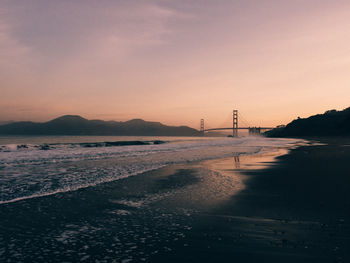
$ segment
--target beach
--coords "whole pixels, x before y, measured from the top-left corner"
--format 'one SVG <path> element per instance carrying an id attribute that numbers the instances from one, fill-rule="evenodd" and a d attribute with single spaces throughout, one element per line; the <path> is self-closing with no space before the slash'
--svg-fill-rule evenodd
<path id="1" fill-rule="evenodd" d="M 350 1 L 314 0 L 303 1 L 251 0 L 194 1 L 182 0 L 151 1 L 95 0 L 0 0 L 0 263 L 308 263 L 350 263 L 350 83 L 349 72 L 350 50 Z"/>
<path id="2" fill-rule="evenodd" d="M 229 200 L 220 204 L 210 212 L 201 214 L 197 220 L 195 229 L 189 234 L 186 240 L 188 246 L 181 248 L 170 257 L 165 254 L 163 258 L 174 262 L 213 262 L 217 261 L 226 262 L 349 262 L 350 256 L 350 181 L 348 165 L 350 154 L 350 139 L 332 139 L 317 139 L 321 143 L 296 148 L 286 155 L 279 156 L 273 164 L 265 163 L 265 168 L 255 170 L 243 168 L 240 172 L 245 176 L 245 189 L 237 193 Z"/>
<path id="3" fill-rule="evenodd" d="M 229 157 L 169 165 L 115 181 L 106 182 L 89 187 L 6 203 L 0 206 L 1 225 L 0 234 L 0 258 L 2 262 L 213 262 L 345 262 L 349 259 L 350 231 L 350 209 L 348 166 L 350 151 L 350 139 L 328 139 L 299 143 L 250 154 L 233 154 Z M 83 163 L 87 170 L 98 163 L 91 160 L 92 164 Z M 107 166 L 106 160 L 97 164 Z"/>

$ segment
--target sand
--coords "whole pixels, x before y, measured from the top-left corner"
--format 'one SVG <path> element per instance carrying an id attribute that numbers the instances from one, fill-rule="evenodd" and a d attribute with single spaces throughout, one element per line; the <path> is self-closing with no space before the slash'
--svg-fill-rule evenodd
<path id="1" fill-rule="evenodd" d="M 0 206 L 1 225 L 0 230 L 0 262 L 7 262 L 198 262 L 350 262 L 350 177 L 349 173 L 350 139 L 324 139 L 321 145 L 307 145 L 291 150 L 288 155 L 284 149 L 279 149 L 272 153 L 238 157 L 181 165 L 176 165 L 106 184 L 71 192 L 27 200 Z"/>
<path id="2" fill-rule="evenodd" d="M 350 262 L 350 175 L 349 171 L 350 151 L 350 139 L 336 139 L 321 139 L 323 145 L 305 146 L 292 150 L 289 154 L 278 157 L 276 161 L 272 163 L 268 160 L 261 160 L 261 156 L 252 157 L 241 169 L 231 170 L 232 176 L 237 172 L 241 173 L 245 185 L 245 189 L 236 193 L 228 200 L 218 203 L 216 207 L 205 213 L 199 213 L 196 218 L 193 229 L 182 242 L 188 245 L 182 247 L 179 243 L 172 255 L 164 254 L 154 258 L 158 261 L 167 260 L 167 262 L 339 262 Z M 227 170 L 233 166 L 234 160 L 227 160 Z M 226 166 L 221 161 L 221 170 Z M 256 168 L 259 163 L 264 167 Z"/>

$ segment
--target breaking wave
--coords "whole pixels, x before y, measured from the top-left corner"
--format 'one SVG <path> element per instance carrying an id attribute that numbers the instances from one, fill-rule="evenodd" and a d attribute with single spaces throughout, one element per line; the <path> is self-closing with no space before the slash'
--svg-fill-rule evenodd
<path id="1" fill-rule="evenodd" d="M 296 140 L 288 139 L 271 139 L 259 137 L 243 137 L 241 138 L 203 138 L 199 139 L 177 138 L 169 141 L 157 140 L 137 140 L 94 142 L 81 142 L 38 144 L 8 144 L 0 146 L 0 183 L 1 187 L 0 204 L 12 202 L 64 192 L 74 191 L 79 189 L 117 180 L 163 167 L 169 165 L 233 156 L 256 153 L 278 147 L 283 147 L 296 142 Z"/>
<path id="2" fill-rule="evenodd" d="M 88 148 L 103 147 L 129 146 L 138 145 L 148 145 L 161 144 L 166 143 L 166 141 L 156 140 L 146 141 L 142 141 L 139 140 L 135 141 L 116 141 L 94 142 L 71 143 L 51 143 L 35 144 L 16 144 L 0 145 L 0 152 L 8 152 L 20 150 L 47 150 L 67 148 L 71 148 L 84 147 Z"/>

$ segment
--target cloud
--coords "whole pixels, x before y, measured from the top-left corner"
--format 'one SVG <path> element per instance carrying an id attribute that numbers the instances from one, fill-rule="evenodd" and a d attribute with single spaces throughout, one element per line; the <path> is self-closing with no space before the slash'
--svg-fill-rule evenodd
<path id="1" fill-rule="evenodd" d="M 19 70 L 27 67 L 33 62 L 34 62 L 31 58 L 31 54 L 32 50 L 27 46 L 22 43 L 15 38 L 11 32 L 11 27 L 7 24 L 3 22 L 5 21 L 0 20 L 0 67 L 1 75 L 9 74 L 12 75 L 12 73 L 17 74 Z"/>
<path id="2" fill-rule="evenodd" d="M 167 21 L 177 15 L 176 12 L 151 2 L 111 1 L 94 1 L 90 0 L 81 2 L 77 1 L 27 1 L 17 5 L 13 4 L 6 8 L 10 10 L 6 13 L 7 22 L 12 25 L 12 34 L 20 41 L 45 56 L 50 57 L 55 59 L 69 57 L 84 49 L 90 49 L 98 43 L 104 42 L 108 42 L 117 47 L 123 46 L 124 48 L 132 46 L 155 45 L 163 43 L 164 37 L 169 31 L 167 25 Z"/>
<path id="3" fill-rule="evenodd" d="M 144 49 L 153 49 L 167 44 L 167 36 L 173 32 L 169 21 L 180 18 L 182 14 L 178 12 L 150 1 L 141 2 L 123 1 L 39 1 L 29 0 L 23 2 L 7 1 L 0 8 L 3 16 L 0 22 L 0 62 L 2 67 L 6 67 L 9 73 L 17 74 L 27 70 L 36 71 L 36 75 L 40 75 L 40 83 L 50 90 L 50 86 L 65 87 L 69 81 L 71 87 L 82 82 L 81 78 L 92 79 L 102 74 L 104 79 L 119 69 L 124 70 L 125 63 L 135 63 L 144 53 Z"/>
<path id="4" fill-rule="evenodd" d="M 156 49 L 167 44 L 167 38 L 172 32 L 172 28 L 169 22 L 182 16 L 179 12 L 150 1 L 135 2 L 131 1 L 41 1 L 30 0 L 26 1 L 5 1 L 0 4 L 0 63 L 2 82 L 5 98 L 12 100 L 20 94 L 26 94 L 30 97 L 40 96 L 42 102 L 55 98 L 65 100 L 73 96 L 86 97 L 86 101 L 94 98 L 87 98 L 92 94 L 98 94 L 113 87 L 123 89 L 123 79 L 128 79 L 142 57 L 148 54 L 147 50 Z M 26 101 L 23 96 L 17 100 Z"/>

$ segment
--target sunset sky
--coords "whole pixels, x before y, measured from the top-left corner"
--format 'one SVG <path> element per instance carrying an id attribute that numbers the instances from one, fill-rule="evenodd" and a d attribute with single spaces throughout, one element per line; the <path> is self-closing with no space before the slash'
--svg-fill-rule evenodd
<path id="1" fill-rule="evenodd" d="M 214 0 L 131 1 L 101 0 L 59 0 L 0 0 L 0 121 L 11 120 L 46 121 L 64 114 L 76 114 L 91 119 L 117 120 L 121 121 L 137 118 L 173 125 L 188 125 L 199 129 L 199 118 L 204 118 L 211 127 L 219 126 L 229 119 L 232 109 L 237 109 L 252 126 L 267 126 L 285 124 L 298 116 L 305 117 L 331 109 L 340 110 L 350 106 L 350 1 L 320 0 Z"/>

